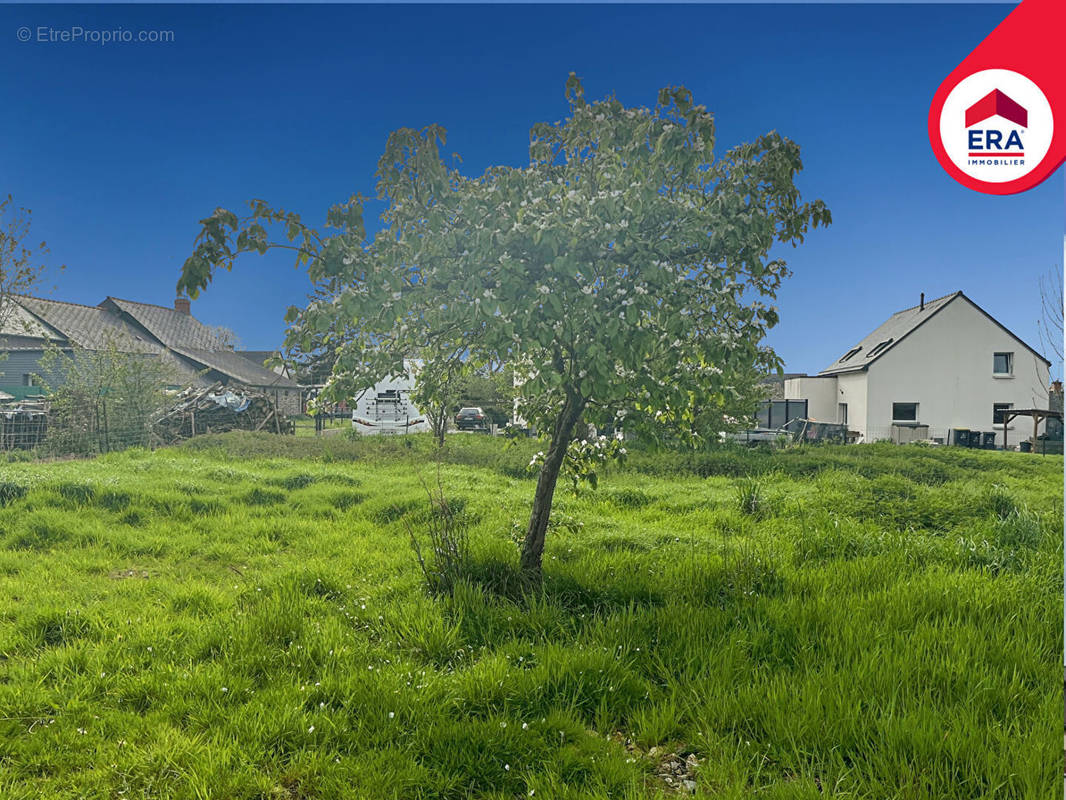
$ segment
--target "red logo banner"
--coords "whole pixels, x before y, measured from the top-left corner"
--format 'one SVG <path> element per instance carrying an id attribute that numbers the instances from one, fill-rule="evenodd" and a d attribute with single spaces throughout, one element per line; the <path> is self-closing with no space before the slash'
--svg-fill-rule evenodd
<path id="1" fill-rule="evenodd" d="M 1027 190 L 1047 179 L 1066 159 L 1066 66 L 1062 54 L 1062 36 L 1066 26 L 1066 2 L 1062 0 L 1025 0 L 944 80 L 933 97 L 928 119 L 928 131 L 934 152 L 941 165 L 954 179 L 973 190 L 994 194 L 1012 194 Z"/>

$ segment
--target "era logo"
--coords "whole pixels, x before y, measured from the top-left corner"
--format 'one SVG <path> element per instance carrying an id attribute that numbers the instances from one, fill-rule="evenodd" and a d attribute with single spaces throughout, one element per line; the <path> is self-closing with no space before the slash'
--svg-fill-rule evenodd
<path id="1" fill-rule="evenodd" d="M 968 150 L 979 151 L 983 154 L 992 151 L 1000 152 L 1011 151 L 1010 155 L 1023 155 L 1024 148 L 1021 136 L 1021 130 L 1014 128 L 1007 131 L 999 127 L 983 129 L 976 129 L 972 127 L 997 116 L 1003 120 L 1018 126 L 1022 129 L 1026 128 L 1028 123 L 1028 111 L 997 88 L 965 110 L 965 124 L 968 129 Z"/>
<path id="2" fill-rule="evenodd" d="M 1010 131 L 1006 143 L 1002 143 L 1003 131 L 993 129 L 989 130 L 976 129 L 968 131 L 968 146 L 970 150 L 1008 150 L 1013 147 L 1024 150 L 1019 130 Z"/>

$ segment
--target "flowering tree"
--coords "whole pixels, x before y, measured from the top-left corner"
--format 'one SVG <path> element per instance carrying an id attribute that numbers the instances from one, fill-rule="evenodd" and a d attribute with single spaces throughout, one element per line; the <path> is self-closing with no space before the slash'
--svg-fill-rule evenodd
<path id="1" fill-rule="evenodd" d="M 523 571 L 538 578 L 555 485 L 580 419 L 605 422 L 626 411 L 651 412 L 658 424 L 685 427 L 712 406 L 728 414 L 738 373 L 779 367 L 778 358 L 760 342 L 777 318 L 771 300 L 787 272 L 785 261 L 769 256 L 775 242 L 799 243 L 809 227 L 831 221 L 822 201 L 803 203 L 793 180 L 801 165 L 798 145 L 774 132 L 715 156 L 714 117 L 682 87 L 662 89 L 654 108 L 628 108 L 613 97 L 590 103 L 574 75 L 566 82 L 570 116 L 560 122 L 533 125 L 527 167 L 496 166 L 472 178 L 442 160 L 443 128 L 401 129 L 391 134 L 377 172 L 379 199 L 386 203 L 381 230 L 368 237 L 359 196 L 331 209 L 326 222 L 337 231 L 329 236 L 305 225 L 298 216 L 254 201 L 247 217 L 221 209 L 205 220 L 193 254 L 186 262 L 177 288 L 195 297 L 219 267 L 229 269 L 241 253 L 288 247 L 324 292 L 304 309 L 289 309 L 287 343 L 297 346 L 343 327 L 349 336 L 339 347 L 329 389 L 343 397 L 394 371 L 397 354 L 417 352 L 430 363 L 510 361 L 524 377 L 522 415 L 550 438 L 539 473 L 521 556 Z M 285 236 L 271 240 L 269 226 L 281 226 Z"/>

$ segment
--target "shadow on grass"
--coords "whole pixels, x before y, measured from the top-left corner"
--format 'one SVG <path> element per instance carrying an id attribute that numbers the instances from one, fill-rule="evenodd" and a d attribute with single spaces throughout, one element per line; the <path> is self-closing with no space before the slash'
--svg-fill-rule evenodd
<path id="1" fill-rule="evenodd" d="M 647 607 L 662 605 L 666 602 L 665 593 L 658 588 L 636 580 L 623 580 L 616 583 L 606 583 L 594 576 L 588 576 L 547 568 L 538 579 L 522 574 L 516 557 L 508 558 L 499 552 L 488 555 L 480 554 L 468 563 L 465 577 L 468 582 L 491 596 L 525 607 L 532 602 L 545 603 L 572 613 L 599 614 L 636 606 Z"/>

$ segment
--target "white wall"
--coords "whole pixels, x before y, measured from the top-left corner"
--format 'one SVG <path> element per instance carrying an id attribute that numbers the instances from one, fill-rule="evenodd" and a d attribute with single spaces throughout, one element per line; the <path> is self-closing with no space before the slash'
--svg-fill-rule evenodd
<path id="1" fill-rule="evenodd" d="M 943 437 L 950 427 L 985 431 L 997 430 L 997 444 L 1003 445 L 1002 426 L 993 426 L 993 403 L 1008 402 L 1019 408 L 1047 408 L 1048 366 L 968 301 L 961 297 L 952 301 L 872 364 L 866 375 L 866 408 L 867 440 L 890 437 L 893 402 L 919 402 L 917 423 L 931 426 L 929 436 Z M 993 377 L 993 356 L 994 352 L 1013 352 L 1013 376 L 1008 378 Z M 1009 443 L 1014 444 L 1032 435 L 1031 418 L 1018 418 L 1013 421 L 1008 432 Z M 849 402 L 849 418 L 853 412 Z"/>
<path id="2" fill-rule="evenodd" d="M 808 418 L 824 422 L 838 422 L 837 376 L 821 377 L 812 377 L 791 378 L 784 381 L 784 399 L 808 400 Z"/>
<path id="3" fill-rule="evenodd" d="M 867 376 L 865 372 L 839 374 L 837 378 L 837 403 L 847 403 L 848 409 L 848 431 L 858 431 L 862 437 L 859 441 L 868 441 L 867 433 L 868 427 Z"/>

